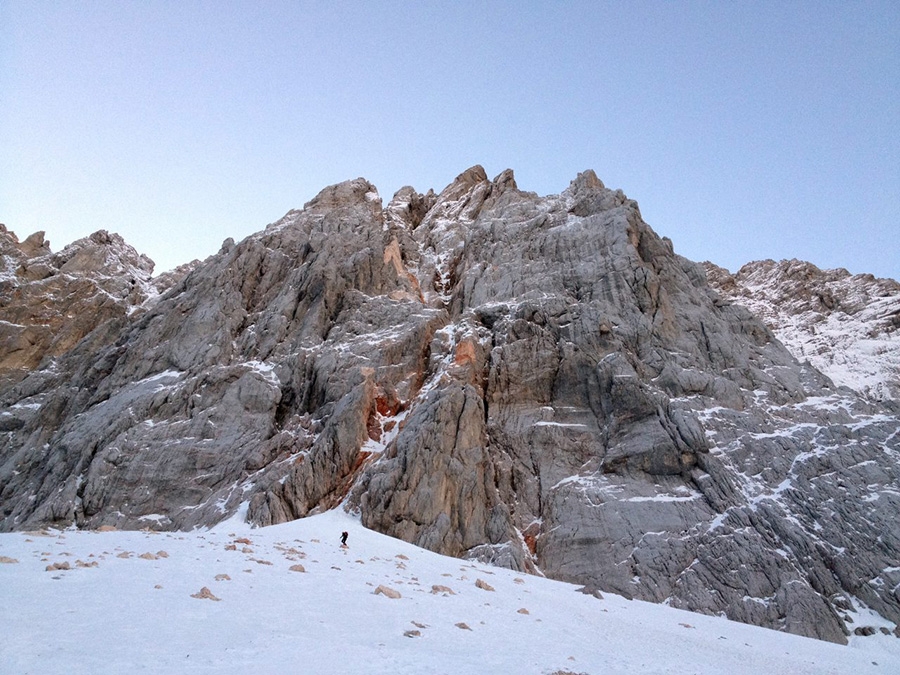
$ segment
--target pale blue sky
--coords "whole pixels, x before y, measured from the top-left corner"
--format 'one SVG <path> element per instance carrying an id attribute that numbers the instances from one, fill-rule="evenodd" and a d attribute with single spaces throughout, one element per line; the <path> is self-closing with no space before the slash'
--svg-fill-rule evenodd
<path id="1" fill-rule="evenodd" d="M 355 2 L 68 2 L 0 0 L 0 220 L 22 237 L 44 229 L 54 250 L 99 229 L 114 231 L 157 262 L 157 272 L 215 253 L 225 237 L 242 238 L 304 204 L 326 185 L 363 175 L 377 186 L 385 202 L 403 185 L 440 190 L 467 167 L 480 162 L 491 176 L 513 167 L 520 188 L 546 194 L 562 192 L 579 171 L 592 167 L 606 184 L 639 201 L 644 219 L 660 234 L 672 238 L 677 253 L 735 269 L 755 258 L 802 258 L 816 264 L 900 278 L 900 2 Z"/>

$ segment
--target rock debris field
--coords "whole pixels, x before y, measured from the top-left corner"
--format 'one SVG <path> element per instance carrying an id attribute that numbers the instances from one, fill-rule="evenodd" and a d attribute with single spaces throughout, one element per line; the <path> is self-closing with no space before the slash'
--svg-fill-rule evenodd
<path id="1" fill-rule="evenodd" d="M 850 646 L 842 646 L 606 594 L 579 592 L 580 587 L 435 554 L 361 527 L 357 520 L 339 510 L 282 525 L 253 529 L 235 519 L 210 529 L 187 532 L 48 530 L 0 534 L 0 632 L 0 669 L 4 674 L 92 672 L 239 673 L 253 672 L 318 673 L 445 673 L 506 672 L 553 674 L 679 673 L 854 674 L 900 673 L 900 642 L 892 636 L 852 637 Z M 348 547 L 340 547 L 340 532 L 349 531 Z"/>

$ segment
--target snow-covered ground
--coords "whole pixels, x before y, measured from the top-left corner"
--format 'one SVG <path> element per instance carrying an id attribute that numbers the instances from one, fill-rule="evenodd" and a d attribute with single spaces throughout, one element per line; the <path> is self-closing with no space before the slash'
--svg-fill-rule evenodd
<path id="1" fill-rule="evenodd" d="M 241 673 L 429 673 L 587 673 L 594 675 L 657 673 L 853 674 L 900 673 L 900 639 L 893 636 L 856 637 L 845 647 L 605 594 L 602 599 L 578 592 L 576 586 L 441 556 L 365 529 L 351 515 L 335 511 L 282 525 L 252 530 L 237 519 L 208 530 L 185 533 L 59 531 L 0 534 L 0 671 L 3 675 L 73 673 Z M 399 599 L 375 592 L 380 585 L 399 592 Z M 348 549 L 338 545 L 341 531 L 349 531 Z M 199 596 L 204 588 L 218 600 Z"/>

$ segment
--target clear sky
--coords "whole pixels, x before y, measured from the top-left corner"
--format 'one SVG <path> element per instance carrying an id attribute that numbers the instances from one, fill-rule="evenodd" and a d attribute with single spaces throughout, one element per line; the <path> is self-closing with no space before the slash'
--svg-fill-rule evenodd
<path id="1" fill-rule="evenodd" d="M 44 229 L 54 251 L 99 229 L 115 231 L 157 263 L 157 272 L 215 253 L 225 238 L 241 239 L 309 200 L 326 185 L 363 175 L 377 186 L 385 202 L 403 185 L 440 190 L 471 165 L 482 164 L 491 176 L 512 167 L 521 189 L 558 194 L 583 169 L 593 168 L 604 182 L 639 202 L 645 220 L 691 260 L 711 260 L 733 271 L 751 259 L 801 258 L 819 265 L 900 278 L 900 1 L 883 2 L 385 2 L 90 1 L 76 2 L 0 0 L 0 219 L 21 238 Z"/>

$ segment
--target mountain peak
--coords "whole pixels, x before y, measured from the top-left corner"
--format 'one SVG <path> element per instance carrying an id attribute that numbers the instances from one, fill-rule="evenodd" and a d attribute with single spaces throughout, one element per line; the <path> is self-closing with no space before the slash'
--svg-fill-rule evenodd
<path id="1" fill-rule="evenodd" d="M 368 203 L 375 201 L 380 201 L 377 188 L 362 177 L 356 179 L 348 180 L 329 186 L 320 191 L 315 197 L 304 205 L 304 209 L 317 207 L 325 209 L 343 206 L 357 202 Z"/>

